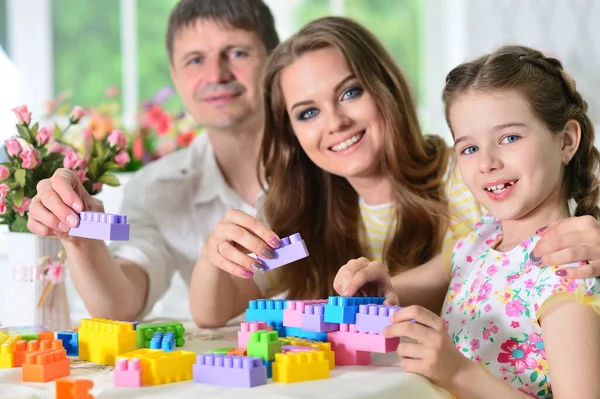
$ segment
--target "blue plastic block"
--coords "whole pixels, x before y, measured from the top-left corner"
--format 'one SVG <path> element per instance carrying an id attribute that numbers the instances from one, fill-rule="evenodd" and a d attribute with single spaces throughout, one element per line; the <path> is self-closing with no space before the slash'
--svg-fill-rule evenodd
<path id="1" fill-rule="evenodd" d="M 328 303 L 325 307 L 324 316 L 324 322 L 343 324 L 356 324 L 356 314 L 358 313 L 360 305 L 374 304 L 379 305 L 383 304 L 385 298 L 381 297 L 348 297 L 330 296 L 328 299 Z"/>
<path id="2" fill-rule="evenodd" d="M 62 331 L 56 333 L 56 338 L 62 341 L 63 347 L 66 351 L 67 356 L 79 356 L 78 333 L 74 331 Z"/>
<path id="3" fill-rule="evenodd" d="M 163 337 L 161 344 L 161 349 L 165 352 L 171 352 L 173 351 L 175 346 L 175 342 L 174 333 L 172 332 L 166 332 Z"/>
<path id="4" fill-rule="evenodd" d="M 281 323 L 267 323 L 267 325 L 272 326 L 273 330 L 277 332 L 279 337 L 283 337 L 287 336 L 287 327 L 283 326 L 283 324 Z"/>
<path id="5" fill-rule="evenodd" d="M 275 360 L 263 360 L 263 364 L 265 365 L 267 374 L 267 378 L 272 378 L 272 365 L 274 361 Z"/>
<path id="6" fill-rule="evenodd" d="M 269 325 L 283 324 L 283 311 L 286 306 L 287 300 L 253 300 L 249 302 L 249 306 L 246 312 L 246 321 L 261 321 L 265 322 Z"/>
<path id="7" fill-rule="evenodd" d="M 163 333 L 161 332 L 155 332 L 152 337 L 150 343 L 150 349 L 161 349 L 161 345 L 163 337 Z"/>
<path id="8" fill-rule="evenodd" d="M 296 327 L 286 327 L 286 333 L 288 337 L 294 337 L 307 339 L 315 341 L 327 342 L 327 332 L 316 332 L 306 331 Z"/>

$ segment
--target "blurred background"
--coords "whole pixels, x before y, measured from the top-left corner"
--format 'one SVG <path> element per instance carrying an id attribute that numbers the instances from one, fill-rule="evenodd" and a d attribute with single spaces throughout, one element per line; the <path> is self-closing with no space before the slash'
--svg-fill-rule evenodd
<path id="1" fill-rule="evenodd" d="M 27 103 L 35 117 L 61 117 L 75 104 L 93 110 L 88 127 L 101 130 L 114 125 L 124 126 L 132 135 L 133 140 L 143 138 L 144 143 L 125 172 L 137 170 L 147 162 L 185 146 L 197 129 L 179 121 L 185 120 L 181 103 L 171 89 L 164 39 L 168 14 L 177 0 L 0 0 L 0 142 L 15 134 L 12 107 Z M 561 59 L 590 105 L 592 120 L 600 126 L 600 1 L 593 0 L 265 0 L 273 12 L 280 37 L 283 41 L 311 19 L 328 15 L 344 15 L 360 21 L 381 39 L 411 81 L 424 130 L 451 139 L 443 117 L 441 94 L 446 73 L 459 63 L 495 49 L 504 44 L 525 44 Z M 188 317 L 187 291 L 177 275 L 173 288 L 155 308 L 155 314 L 169 314 L 175 317 Z M 118 212 L 121 188 L 107 188 L 99 195 L 105 202 L 107 212 Z M 169 121 L 168 132 L 152 136 L 144 122 L 149 116 Z M 69 299 L 74 317 L 85 317 L 85 310 L 71 286 Z M 129 173 L 119 173 L 120 182 L 126 183 Z"/>

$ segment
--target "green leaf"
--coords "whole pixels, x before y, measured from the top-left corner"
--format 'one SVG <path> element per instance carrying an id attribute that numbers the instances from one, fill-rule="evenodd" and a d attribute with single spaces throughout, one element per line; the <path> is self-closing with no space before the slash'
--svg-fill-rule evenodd
<path id="1" fill-rule="evenodd" d="M 543 397 L 546 395 L 546 390 L 544 389 L 542 390 L 540 390 L 537 394 L 538 396 Z"/>
<path id="2" fill-rule="evenodd" d="M 26 171 L 23 169 L 19 169 L 15 171 L 14 176 L 15 180 L 21 187 L 25 187 L 26 183 Z"/>
<path id="3" fill-rule="evenodd" d="M 31 138 L 27 127 L 21 124 L 18 124 L 17 127 L 18 132 L 21 137 L 28 142 L 31 142 Z"/>
<path id="4" fill-rule="evenodd" d="M 117 164 L 118 163 L 108 161 L 101 166 L 106 170 L 118 170 L 122 168 Z"/>
<path id="5" fill-rule="evenodd" d="M 64 158 L 64 155 L 60 153 L 49 153 L 43 158 L 44 162 L 44 163 L 48 163 L 61 162 L 61 164 Z"/>
<path id="6" fill-rule="evenodd" d="M 536 382 L 536 381 L 538 377 L 538 373 L 539 372 L 535 371 L 530 375 L 530 378 L 531 382 Z"/>
<path id="7" fill-rule="evenodd" d="M 104 174 L 98 178 L 98 182 L 104 183 L 105 184 L 109 186 L 116 187 L 120 186 L 120 183 L 117 177 L 113 175 L 109 174 Z"/>
<path id="8" fill-rule="evenodd" d="M 94 145 L 95 152 L 97 156 L 97 158 L 102 159 L 104 158 L 106 151 L 101 142 L 102 141 L 95 140 Z"/>
<path id="9" fill-rule="evenodd" d="M 18 189 L 13 196 L 13 201 L 14 205 L 19 206 L 21 206 L 23 202 L 24 196 L 24 190 L 22 189 Z"/>
<path id="10" fill-rule="evenodd" d="M 53 136 L 55 140 L 60 140 L 62 137 L 62 131 L 60 127 L 57 123 L 55 123 L 53 132 Z"/>
<path id="11" fill-rule="evenodd" d="M 96 178 L 98 174 L 98 163 L 96 159 L 95 158 L 91 158 L 88 164 L 88 169 L 90 176 L 92 179 L 96 179 Z"/>
<path id="12" fill-rule="evenodd" d="M 468 348 L 462 348 L 462 352 L 466 353 L 467 351 L 468 353 Z"/>
<path id="13" fill-rule="evenodd" d="M 33 139 L 35 139 L 36 136 L 39 128 L 39 123 L 36 122 L 30 129 L 30 133 Z"/>
<path id="14" fill-rule="evenodd" d="M 10 224 L 9 229 L 10 231 L 15 232 L 29 233 L 29 231 L 27 227 L 27 220 L 26 216 L 21 216 L 17 214 L 14 221 Z"/>

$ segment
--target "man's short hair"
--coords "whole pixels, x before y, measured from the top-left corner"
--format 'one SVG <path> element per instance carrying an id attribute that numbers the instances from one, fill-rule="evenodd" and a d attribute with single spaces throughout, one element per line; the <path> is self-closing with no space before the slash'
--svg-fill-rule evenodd
<path id="1" fill-rule="evenodd" d="M 241 29 L 256 33 L 264 44 L 268 54 L 278 45 L 279 39 L 275 26 L 273 15 L 267 5 L 261 0 L 180 0 L 172 11 L 169 19 L 166 37 L 166 45 L 169 58 L 172 64 L 173 58 L 173 45 L 175 37 L 181 29 L 189 26 L 199 20 L 210 20 L 222 24 L 226 27 Z"/>

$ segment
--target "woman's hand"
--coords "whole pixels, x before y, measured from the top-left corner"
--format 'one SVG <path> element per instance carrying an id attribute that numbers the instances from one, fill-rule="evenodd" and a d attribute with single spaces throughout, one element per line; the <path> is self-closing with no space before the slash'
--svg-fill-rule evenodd
<path id="1" fill-rule="evenodd" d="M 363 257 L 351 260 L 346 264 L 340 268 L 334 280 L 333 287 L 341 296 L 353 296 L 360 292 L 363 296 L 386 297 L 384 304 L 389 305 L 399 305 L 399 299 L 397 293 L 394 291 L 388 271 L 384 264 L 380 261 L 375 261 L 371 262 L 366 258 Z"/>
<path id="2" fill-rule="evenodd" d="M 582 267 L 570 267 L 557 270 L 556 274 L 564 278 L 575 279 L 593 278 L 600 275 L 600 223 L 591 216 L 583 216 L 579 217 L 572 217 L 558 221 L 538 230 L 538 235 L 543 236 L 529 256 L 536 266 L 551 266 L 582 262 Z"/>
<path id="3" fill-rule="evenodd" d="M 240 210 L 230 210 L 222 220 L 217 223 L 202 248 L 201 257 L 206 258 L 212 264 L 233 275 L 245 278 L 253 278 L 253 271 L 264 272 L 266 266 L 259 260 L 249 255 L 250 252 L 266 259 L 272 259 L 274 255 L 273 249 L 280 247 L 280 241 L 276 234 L 256 219 Z"/>

